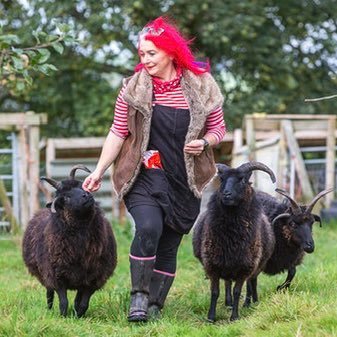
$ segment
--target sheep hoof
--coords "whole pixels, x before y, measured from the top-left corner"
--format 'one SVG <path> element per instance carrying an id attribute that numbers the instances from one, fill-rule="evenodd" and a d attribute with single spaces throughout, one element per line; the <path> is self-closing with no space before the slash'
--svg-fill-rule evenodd
<path id="1" fill-rule="evenodd" d="M 285 285 L 280 285 L 277 287 L 277 291 L 281 291 L 285 289 L 289 289 L 289 286 L 291 285 L 287 284 Z"/>
<path id="2" fill-rule="evenodd" d="M 215 323 L 215 318 L 207 318 L 207 322 L 209 323 L 213 323 L 211 324 Z"/>
<path id="3" fill-rule="evenodd" d="M 147 322 L 148 318 L 146 313 L 142 314 L 137 314 L 129 315 L 128 317 L 128 321 L 131 322 Z"/>
<path id="4" fill-rule="evenodd" d="M 235 321 L 239 319 L 239 317 L 238 313 L 232 313 L 231 317 L 230 318 L 231 323 L 233 321 Z"/>
<path id="5" fill-rule="evenodd" d="M 159 307 L 160 306 L 154 305 L 150 305 L 148 308 L 148 316 L 149 316 L 151 320 L 159 320 L 161 317 L 161 311 Z"/>

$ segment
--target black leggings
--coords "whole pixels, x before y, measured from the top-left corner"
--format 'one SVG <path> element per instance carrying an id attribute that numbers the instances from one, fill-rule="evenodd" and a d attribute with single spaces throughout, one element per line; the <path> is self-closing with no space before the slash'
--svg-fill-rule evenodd
<path id="1" fill-rule="evenodd" d="M 131 255 L 139 257 L 147 257 L 156 255 L 155 269 L 170 273 L 175 273 L 176 269 L 176 260 L 178 248 L 182 239 L 183 234 L 180 234 L 164 223 L 164 215 L 160 207 L 144 205 L 132 207 L 129 211 L 135 221 L 136 231 L 131 247 Z"/>

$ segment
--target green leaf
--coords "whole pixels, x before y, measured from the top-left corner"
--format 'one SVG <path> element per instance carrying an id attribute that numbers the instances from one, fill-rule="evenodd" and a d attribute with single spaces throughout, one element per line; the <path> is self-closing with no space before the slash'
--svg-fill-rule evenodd
<path id="1" fill-rule="evenodd" d="M 33 31 L 32 34 L 35 38 L 38 44 L 40 44 L 39 33 L 38 31 Z"/>
<path id="2" fill-rule="evenodd" d="M 51 42 L 56 41 L 59 37 L 59 35 L 51 34 L 52 35 L 48 35 L 46 39 L 47 42 Z"/>
<path id="3" fill-rule="evenodd" d="M 57 71 L 58 70 L 54 65 L 50 64 L 45 64 L 37 66 L 37 70 L 46 75 L 50 75 L 53 71 Z"/>
<path id="4" fill-rule="evenodd" d="M 40 64 L 41 64 L 45 63 L 49 58 L 51 54 L 49 50 L 45 48 L 41 49 L 38 49 L 39 54 L 40 52 L 40 56 L 38 62 Z"/>
<path id="5" fill-rule="evenodd" d="M 64 50 L 64 48 L 62 44 L 58 42 L 54 43 L 53 42 L 52 46 L 55 50 L 57 52 L 60 54 L 62 54 Z"/>
<path id="6" fill-rule="evenodd" d="M 70 25 L 66 24 L 57 24 L 57 27 L 61 32 L 66 33 L 70 31 L 71 29 Z"/>
<path id="7" fill-rule="evenodd" d="M 8 44 L 19 44 L 20 42 L 20 40 L 17 35 L 12 34 L 9 34 L 5 35 L 0 35 L 0 41 L 2 41 Z"/>
<path id="8" fill-rule="evenodd" d="M 11 49 L 13 53 L 14 53 L 18 56 L 23 53 L 23 49 L 12 47 Z"/>
<path id="9" fill-rule="evenodd" d="M 33 50 L 29 50 L 27 51 L 24 52 L 31 58 L 34 58 L 37 54 L 37 52 Z"/>
<path id="10" fill-rule="evenodd" d="M 24 70 L 22 73 L 24 77 L 24 78 L 28 85 L 32 85 L 33 84 L 33 80 L 31 76 L 29 74 L 27 70 Z"/>
<path id="11" fill-rule="evenodd" d="M 11 56 L 11 59 L 13 63 L 13 68 L 14 66 L 15 70 L 22 70 L 24 67 L 23 61 L 19 58 L 15 56 Z"/>
<path id="12" fill-rule="evenodd" d="M 25 83 L 21 81 L 18 81 L 16 84 L 16 90 L 19 91 L 23 91 L 25 88 Z"/>

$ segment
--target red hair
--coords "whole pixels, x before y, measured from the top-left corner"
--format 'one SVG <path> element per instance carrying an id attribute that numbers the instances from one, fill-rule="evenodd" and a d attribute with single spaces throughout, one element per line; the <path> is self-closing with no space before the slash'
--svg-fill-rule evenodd
<path id="1" fill-rule="evenodd" d="M 159 49 L 164 51 L 173 58 L 173 61 L 176 66 L 182 69 L 188 69 L 197 75 L 209 71 L 209 63 L 196 62 L 195 58 L 189 46 L 193 40 L 186 40 L 175 26 L 171 23 L 169 23 L 168 19 L 163 17 L 159 17 L 149 23 L 143 28 L 151 28 L 155 32 L 161 32 L 158 34 L 147 32 L 141 37 L 150 41 Z M 139 63 L 135 68 L 136 72 L 144 68 L 143 64 Z"/>

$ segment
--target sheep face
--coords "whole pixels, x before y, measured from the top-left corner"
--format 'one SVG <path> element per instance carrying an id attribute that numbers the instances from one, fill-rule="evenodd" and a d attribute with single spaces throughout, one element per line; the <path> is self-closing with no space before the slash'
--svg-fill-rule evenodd
<path id="1" fill-rule="evenodd" d="M 246 197 L 247 199 L 247 194 L 253 193 L 251 191 L 249 179 L 251 175 L 251 172 L 245 174 L 239 173 L 239 175 L 237 171 L 228 170 L 227 172 L 221 174 L 220 177 L 221 181 L 221 185 L 218 192 L 218 196 L 220 201 L 223 205 L 230 206 L 236 206 L 240 204 Z"/>
<path id="2" fill-rule="evenodd" d="M 259 170 L 268 173 L 272 181 L 275 182 L 276 180 L 274 173 L 265 165 L 259 162 L 249 162 L 243 164 L 235 169 L 231 168 L 224 164 L 217 164 L 218 174 L 222 183 L 218 192 L 218 198 L 221 203 L 226 206 L 235 206 L 240 205 L 243 200 L 250 200 L 251 196 L 254 192 L 250 185 L 249 180 L 254 170 Z"/>
<path id="3" fill-rule="evenodd" d="M 314 216 L 310 214 L 300 214 L 298 215 L 293 215 L 287 219 L 286 223 L 283 227 L 283 231 L 284 235 L 288 238 L 291 243 L 303 249 L 305 252 L 310 253 L 314 252 L 315 245 L 312 234 L 312 227 L 315 220 Z"/>
<path id="4" fill-rule="evenodd" d="M 79 187 L 74 187 L 76 188 L 64 189 L 60 191 L 57 191 L 56 196 L 52 203 L 48 204 L 47 207 L 51 207 L 52 212 L 56 213 L 60 211 L 66 210 L 71 213 L 78 215 L 84 215 L 90 212 L 94 206 L 95 202 L 93 197 L 91 193 L 85 191 Z"/>
<path id="5" fill-rule="evenodd" d="M 276 191 L 287 198 L 290 203 L 289 213 L 283 213 L 279 215 L 273 220 L 273 224 L 280 220 L 285 219 L 285 224 L 283 227 L 283 234 L 288 240 L 308 253 L 312 253 L 314 250 L 314 241 L 312 235 L 312 226 L 316 220 L 321 224 L 321 220 L 319 216 L 311 213 L 314 206 L 320 198 L 334 190 L 333 188 L 327 189 L 318 193 L 310 203 L 310 204 L 306 206 L 302 206 L 298 205 L 296 201 L 290 197 L 290 195 L 285 191 L 281 189 L 277 188 Z"/>

